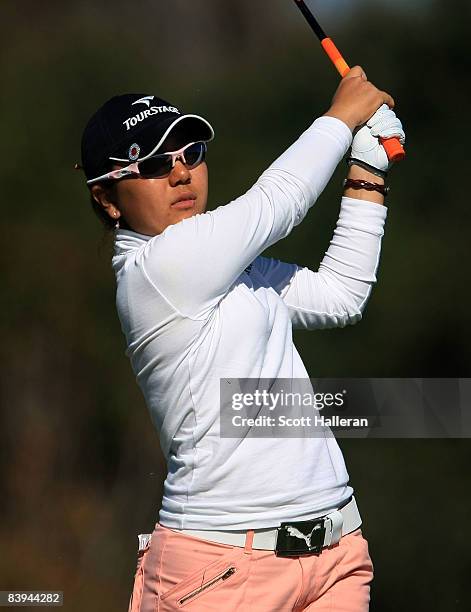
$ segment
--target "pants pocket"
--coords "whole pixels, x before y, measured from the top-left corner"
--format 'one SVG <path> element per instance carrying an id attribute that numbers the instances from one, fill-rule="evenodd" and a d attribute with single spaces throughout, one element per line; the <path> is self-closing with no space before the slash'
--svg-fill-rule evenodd
<path id="1" fill-rule="evenodd" d="M 128 612 L 139 612 L 141 604 L 143 591 L 144 579 L 144 562 L 146 554 L 150 548 L 151 534 L 141 534 L 138 536 L 139 540 L 139 547 L 137 557 L 137 563 L 134 578 L 133 588 L 130 599 L 128 608 Z"/>
<path id="2" fill-rule="evenodd" d="M 217 589 L 224 589 L 224 585 L 235 582 L 240 569 L 240 561 L 239 557 L 243 554 L 243 550 L 236 549 L 231 551 L 219 559 L 208 564 L 182 579 L 179 583 L 160 595 L 160 601 L 167 601 L 167 605 L 171 605 L 171 610 L 181 608 L 187 605 Z"/>

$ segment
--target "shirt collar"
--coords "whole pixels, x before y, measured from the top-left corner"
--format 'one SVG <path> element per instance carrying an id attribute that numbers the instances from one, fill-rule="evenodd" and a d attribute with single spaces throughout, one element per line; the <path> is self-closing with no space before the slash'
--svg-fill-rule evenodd
<path id="1" fill-rule="evenodd" d="M 114 256 L 126 254 L 139 248 L 152 238 L 151 236 L 137 232 L 133 230 L 123 229 L 115 230 L 114 245 Z"/>

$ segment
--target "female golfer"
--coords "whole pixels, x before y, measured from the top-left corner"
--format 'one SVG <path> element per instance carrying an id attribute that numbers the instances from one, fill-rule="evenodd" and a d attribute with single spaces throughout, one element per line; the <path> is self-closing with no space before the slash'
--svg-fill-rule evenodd
<path id="1" fill-rule="evenodd" d="M 253 611 L 332 610 L 358 612 L 368 610 L 373 567 L 360 526 L 361 520 L 340 448 L 328 427 L 319 435 L 253 435 L 255 426 L 241 416 L 253 413 L 255 391 L 247 400 L 246 411 L 221 400 L 221 381 L 236 385 L 234 379 L 266 380 L 310 378 L 292 340 L 292 328 L 309 330 L 342 327 L 359 321 L 375 280 L 386 213 L 384 179 L 390 165 L 378 138 L 396 135 L 404 142 L 403 128 L 393 112 L 393 98 L 370 83 L 358 65 L 342 80 L 325 115 L 318 118 L 261 176 L 243 196 L 206 213 L 208 191 L 207 144 L 215 135 L 209 122 L 196 115 L 182 114 L 179 108 L 153 95 L 131 94 L 114 97 L 96 112 L 85 129 L 82 141 L 82 162 L 96 212 L 115 232 L 113 264 L 117 282 L 116 303 L 129 358 L 160 438 L 168 469 L 159 517 L 152 534 L 140 534 L 138 560 L 129 610 L 136 611 Z M 318 271 L 261 256 L 264 250 L 286 236 L 305 218 L 350 146 L 348 178 L 334 235 Z M 237 430 L 236 413 L 242 426 L 233 436 L 222 435 L 222 423 L 232 422 Z M 232 149 L 224 165 L 229 181 L 233 156 L 244 153 Z"/>

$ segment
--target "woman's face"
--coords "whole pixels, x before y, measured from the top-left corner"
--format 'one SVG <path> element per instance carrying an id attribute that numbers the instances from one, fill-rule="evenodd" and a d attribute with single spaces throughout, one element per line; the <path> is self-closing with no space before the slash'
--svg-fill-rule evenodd
<path id="1" fill-rule="evenodd" d="M 167 227 L 193 215 L 205 212 L 207 203 L 208 191 L 208 172 L 206 163 L 202 162 L 192 169 L 188 169 L 178 158 L 173 168 L 168 176 L 160 178 L 150 179 L 135 177 L 118 181 L 116 185 L 114 201 L 110 200 L 101 186 L 98 185 L 91 189 L 94 196 L 106 210 L 113 220 L 120 220 L 120 227 L 125 227 L 146 235 L 156 235 L 162 233 Z M 162 145 L 161 151 L 174 151 L 189 143 L 170 135 Z"/>

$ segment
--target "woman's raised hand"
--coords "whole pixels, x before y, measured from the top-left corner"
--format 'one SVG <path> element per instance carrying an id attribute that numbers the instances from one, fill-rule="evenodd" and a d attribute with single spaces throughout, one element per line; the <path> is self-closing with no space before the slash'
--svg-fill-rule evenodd
<path id="1" fill-rule="evenodd" d="M 356 128 L 366 123 L 378 109 L 382 104 L 386 104 L 390 109 L 394 108 L 394 100 L 388 93 L 377 88 L 372 83 L 368 81 L 365 73 L 361 66 L 354 66 L 341 81 L 333 97 L 330 109 L 326 112 L 324 116 L 332 116 L 341 120 L 349 126 L 352 131 Z"/>

